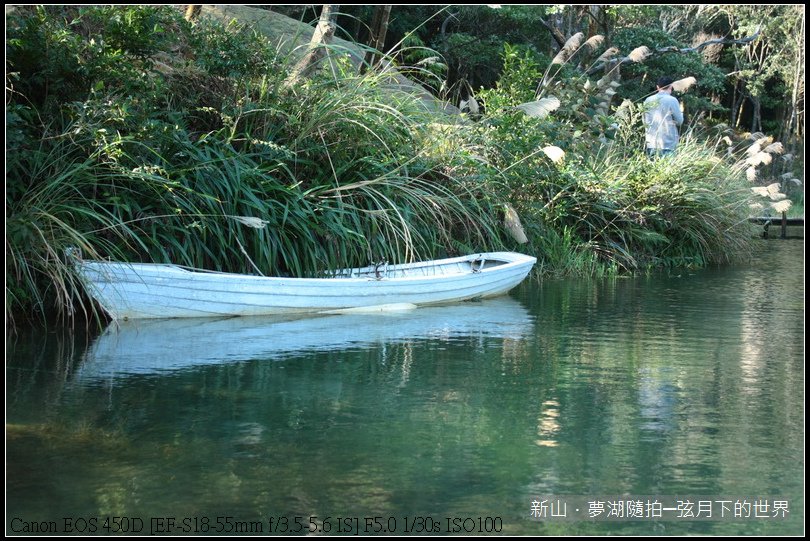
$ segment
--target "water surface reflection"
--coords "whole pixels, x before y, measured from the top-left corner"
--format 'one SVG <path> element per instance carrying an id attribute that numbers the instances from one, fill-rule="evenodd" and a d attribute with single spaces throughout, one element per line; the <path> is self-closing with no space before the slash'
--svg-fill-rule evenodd
<path id="1" fill-rule="evenodd" d="M 504 534 L 798 534 L 803 531 L 804 409 L 803 247 L 779 242 L 763 245 L 763 258 L 745 266 L 602 282 L 554 281 L 527 283 L 503 299 L 380 315 L 356 315 L 287 320 L 259 318 L 196 321 L 138 322 L 111 328 L 86 343 L 83 335 L 21 337 L 7 345 L 7 513 L 30 521 L 62 516 L 232 516 L 241 521 L 261 521 L 268 533 L 269 517 L 379 516 L 403 521 L 403 517 L 475 517 L 501 517 Z M 536 495 L 594 496 L 607 494 L 783 498 L 791 503 L 790 521 L 623 523 L 613 524 L 536 522 L 529 518 L 531 498 Z"/>
<path id="2" fill-rule="evenodd" d="M 276 360 L 320 352 L 350 349 L 366 349 L 421 340 L 430 340 L 447 342 L 487 337 L 516 340 L 526 337 L 533 329 L 533 318 L 519 302 L 507 296 L 483 301 L 422 308 L 415 310 L 293 318 L 285 317 L 200 318 L 163 320 L 134 320 L 111 324 L 88 348 L 74 378 L 81 382 L 147 374 L 158 374 L 206 365 L 243 361 Z"/>

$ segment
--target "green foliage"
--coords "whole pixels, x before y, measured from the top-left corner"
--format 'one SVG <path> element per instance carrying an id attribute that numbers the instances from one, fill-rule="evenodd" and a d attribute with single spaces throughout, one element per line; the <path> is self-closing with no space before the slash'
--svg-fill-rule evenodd
<path id="1" fill-rule="evenodd" d="M 440 55 L 447 68 L 446 88 L 456 89 L 461 84 L 468 84 L 474 88 L 491 88 L 498 81 L 501 70 L 501 52 L 506 44 L 515 43 L 538 50 L 545 49 L 550 41 L 547 32 L 538 31 L 537 17 L 544 14 L 545 8 L 538 6 L 502 6 L 496 9 L 482 5 L 446 6 L 418 5 L 401 5 L 393 8 L 389 25 L 387 42 L 389 47 L 416 30 L 414 35 L 420 42 Z"/>
<path id="2" fill-rule="evenodd" d="M 6 276 L 7 316 L 24 313 L 30 316 L 37 312 L 43 319 L 51 310 L 62 316 L 72 316 L 84 308 L 82 289 L 66 255 L 68 249 L 78 249 L 89 257 L 122 254 L 120 247 L 139 244 L 141 236 L 126 224 L 122 224 L 98 196 L 100 191 L 113 189 L 115 176 L 98 164 L 94 156 L 86 157 L 84 149 L 72 144 L 67 136 L 43 141 L 37 146 L 15 154 L 9 170 L 9 188 L 6 195 Z"/>
<path id="3" fill-rule="evenodd" d="M 290 60 L 252 29 L 203 20 L 189 26 L 175 9 L 132 6 L 78 7 L 22 7 L 8 24 L 7 185 L 7 307 L 14 313 L 60 309 L 64 315 L 76 311 L 82 296 L 63 251 L 79 246 L 86 256 L 177 263 L 216 270 L 273 275 L 310 276 L 327 269 L 385 260 L 395 262 L 490 249 L 516 249 L 538 255 L 540 272 L 568 275 L 601 275 L 679 265 L 702 265 L 744 254 L 749 235 L 745 218 L 750 191 L 739 154 L 727 158 L 716 153 L 718 133 L 692 131 L 672 159 L 652 161 L 642 154 L 642 131 L 637 101 L 648 92 L 642 85 L 658 74 L 697 76 L 701 92 L 718 92 L 716 73 L 688 55 L 664 55 L 654 62 L 622 67 L 623 82 L 587 77 L 583 71 L 590 58 L 582 52 L 560 65 L 537 49 L 542 40 L 522 45 L 504 44 L 480 32 L 494 24 L 506 34 L 530 26 L 548 8 L 462 6 L 456 15 L 432 18 L 398 55 L 413 66 L 409 72 L 439 91 L 439 80 L 455 69 L 483 77 L 480 65 L 504 67 L 490 88 L 475 93 L 485 112 L 475 122 L 427 115 L 420 97 L 393 90 L 387 74 L 359 75 L 345 58 L 288 90 L 284 84 Z M 660 46 L 677 42 L 651 29 L 616 32 L 617 44 Z M 520 246 L 502 234 L 503 207 L 508 203 L 517 210 L 530 241 Z M 559 106 L 544 116 L 529 116 L 519 106 L 539 99 L 559 99 Z M 443 22 L 455 30 L 435 39 Z M 462 64 L 462 52 L 475 53 Z"/>
<path id="4" fill-rule="evenodd" d="M 91 69 L 80 73 L 82 83 L 47 75 L 48 123 L 43 122 L 43 101 L 33 103 L 19 85 L 8 108 L 10 160 L 7 165 L 7 235 L 9 312 L 30 314 L 37 305 L 41 314 L 54 309 L 65 315 L 75 314 L 82 291 L 63 252 L 70 247 L 80 248 L 85 257 L 177 263 L 216 270 L 271 275 L 313 276 L 321 271 L 383 260 L 398 262 L 501 247 L 496 196 L 477 181 L 482 165 L 473 158 L 478 151 L 461 138 L 450 151 L 435 144 L 419 98 L 387 89 L 385 75 L 356 76 L 347 63 L 336 65 L 337 71 L 316 75 L 289 92 L 282 87 L 288 69 L 265 39 L 238 26 L 227 27 L 201 22 L 191 27 L 178 22 L 177 54 L 158 53 L 159 63 L 143 61 L 142 55 L 168 44 L 158 32 L 153 43 L 142 43 L 130 51 L 101 47 Z M 106 16 L 123 25 L 132 7 L 81 8 L 82 33 L 75 33 L 65 19 L 54 19 L 40 9 L 33 25 L 20 20 L 10 38 L 17 46 L 16 63 L 22 69 L 26 37 L 34 27 L 42 40 L 51 44 L 57 37 L 84 52 L 107 37 L 90 38 L 87 30 Z M 51 56 L 27 57 L 26 74 L 54 70 Z"/>
<path id="5" fill-rule="evenodd" d="M 478 95 L 483 101 L 489 111 L 493 112 L 514 107 L 521 103 L 533 100 L 535 96 L 535 82 L 541 78 L 543 71 L 550 61 L 547 58 L 542 66 L 537 53 L 522 47 L 516 47 L 506 44 L 502 53 L 503 70 L 493 90 L 482 90 Z"/>
<path id="6" fill-rule="evenodd" d="M 425 46 L 424 42 L 415 34 L 410 34 L 404 38 L 399 53 L 403 63 L 398 70 L 410 79 L 423 85 L 437 95 L 442 92 L 442 85 L 446 78 L 448 67 L 444 60 L 433 50 Z"/>
<path id="7" fill-rule="evenodd" d="M 553 56 L 559 48 L 546 27 L 554 27 L 564 39 L 581 30 L 587 38 L 599 33 L 606 38 L 605 47 L 617 46 L 623 56 L 642 44 L 656 51 L 665 47 L 688 48 L 715 37 L 736 38 L 750 37 L 760 27 L 760 38 L 748 45 L 726 45 L 708 59 L 702 53 L 658 52 L 642 64 L 624 64 L 616 72 L 624 83 L 616 98 L 636 101 L 655 91 L 654 83 L 658 76 L 695 77 L 699 83 L 678 98 L 685 102 L 688 120 L 708 117 L 711 122 L 727 121 L 730 114 L 737 125 L 753 131 L 765 130 L 794 147 L 803 146 L 800 107 L 802 101 L 803 55 L 802 10 L 798 6 L 732 5 L 548 5 L 504 5 L 494 9 L 489 6 L 398 6 L 393 9 L 388 34 L 389 48 L 415 29 L 420 41 L 440 55 L 447 68 L 444 85 L 430 82 L 429 87 L 455 104 L 466 95 L 468 88 L 491 90 L 498 84 L 502 65 L 498 55 L 506 44 Z M 566 64 L 559 80 L 573 73 Z M 745 101 L 739 119 L 735 116 L 740 109 L 740 93 Z M 590 60 L 581 54 L 576 61 L 585 64 Z"/>
<path id="8" fill-rule="evenodd" d="M 90 92 L 103 90 L 108 93 L 141 94 L 155 88 L 155 81 L 145 76 L 144 69 L 151 62 L 147 57 L 158 51 L 174 46 L 185 28 L 183 19 L 168 7 L 102 7 L 38 6 L 19 8 L 8 20 L 7 59 L 8 66 L 7 81 L 14 92 L 15 101 L 24 96 L 24 101 L 48 115 L 58 114 L 62 103 L 84 100 Z"/>
<path id="9" fill-rule="evenodd" d="M 541 270 L 557 274 L 608 274 L 674 266 L 700 266 L 713 262 L 725 261 L 745 253 L 751 231 L 746 221 L 749 195 L 737 157 L 722 159 L 715 149 L 719 133 L 689 133 L 673 158 L 652 161 L 643 154 L 643 130 L 640 107 L 625 99 L 619 108 L 610 105 L 620 84 L 603 79 L 593 82 L 583 77 L 547 81 L 540 91 L 555 94 L 561 102 L 560 108 L 543 118 L 530 117 L 515 109 L 520 102 L 534 99 L 533 86 L 540 77 L 539 64 L 530 57 L 506 48 L 502 82 L 494 90 L 480 93 L 489 108 L 480 128 L 488 140 L 488 159 L 500 169 L 506 197 L 524 220 L 533 252 L 539 255 Z M 565 151 L 565 159 L 556 160 L 546 151 L 551 145 Z"/>
<path id="10" fill-rule="evenodd" d="M 495 36 L 483 36 L 460 32 L 451 33 L 442 43 L 443 54 L 447 64 L 452 67 L 452 71 L 448 71 L 448 80 L 462 82 L 476 87 L 484 84 L 488 86 L 493 84 L 496 80 L 501 67 L 500 53 L 505 42 Z"/>
<path id="11" fill-rule="evenodd" d="M 254 77 L 259 76 L 279 67 L 275 62 L 276 51 L 266 40 L 261 38 L 255 31 L 247 26 L 232 20 L 226 27 L 212 20 L 196 26 L 187 45 L 195 52 L 195 62 L 198 67 L 211 76 L 218 77 Z"/>
<path id="12" fill-rule="evenodd" d="M 86 31 L 81 33 L 102 38 L 111 50 L 119 50 L 139 58 L 145 59 L 161 51 L 169 50 L 178 44 L 178 32 L 188 32 L 188 26 L 185 20 L 179 17 L 175 11 L 163 6 L 132 6 L 122 9 L 116 6 L 101 6 L 88 11 L 80 10 L 78 18 L 73 20 L 71 25 L 82 24 L 86 27 Z"/>

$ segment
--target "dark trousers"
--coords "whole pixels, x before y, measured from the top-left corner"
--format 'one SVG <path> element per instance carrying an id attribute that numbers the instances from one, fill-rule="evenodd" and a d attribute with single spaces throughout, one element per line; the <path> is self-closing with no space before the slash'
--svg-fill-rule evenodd
<path id="1" fill-rule="evenodd" d="M 651 159 L 659 158 L 672 155 L 676 151 L 673 149 L 664 149 L 646 148 L 646 152 L 647 156 Z"/>

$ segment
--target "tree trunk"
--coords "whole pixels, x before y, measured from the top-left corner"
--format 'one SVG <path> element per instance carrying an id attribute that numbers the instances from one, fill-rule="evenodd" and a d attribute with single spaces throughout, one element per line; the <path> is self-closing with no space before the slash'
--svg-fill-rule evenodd
<path id="1" fill-rule="evenodd" d="M 190 22 L 198 17 L 202 9 L 202 5 L 188 5 L 185 14 L 185 19 Z"/>
<path id="2" fill-rule="evenodd" d="M 352 28 L 350 34 L 355 42 L 359 43 L 360 41 L 362 26 L 361 21 L 359 16 L 362 11 L 362 6 L 352 6 L 353 16 Z"/>
<path id="3" fill-rule="evenodd" d="M 804 63 L 805 59 L 804 54 L 805 40 L 804 36 L 805 24 L 805 13 L 802 9 L 801 24 L 801 31 L 798 36 L 797 58 L 791 95 L 790 114 L 788 122 L 786 124 L 786 134 L 785 141 L 788 145 L 791 151 L 796 151 L 796 143 L 803 138 L 803 133 L 804 113 L 803 109 L 804 95 Z"/>
<path id="4" fill-rule="evenodd" d="M 761 116 L 761 102 L 759 98 L 752 96 L 750 97 L 753 107 L 752 119 L 751 126 L 751 133 L 755 132 L 762 131 Z"/>
<path id="5" fill-rule="evenodd" d="M 572 34 L 571 26 L 572 28 L 572 18 L 571 11 L 574 7 L 569 7 L 565 10 L 564 21 L 564 29 L 563 31 L 564 35 L 570 37 Z"/>
<path id="6" fill-rule="evenodd" d="M 588 5 L 586 14 L 589 16 L 588 36 L 601 35 L 605 37 L 606 42 L 610 43 L 609 16 L 604 8 L 606 7 L 602 5 Z"/>
<path id="7" fill-rule="evenodd" d="M 372 23 L 370 31 L 371 33 L 369 43 L 371 50 L 366 53 L 363 71 L 374 66 L 379 56 L 377 51 L 381 51 L 384 47 L 392 5 L 376 5 L 374 11 Z"/>
<path id="8" fill-rule="evenodd" d="M 308 51 L 300 61 L 296 64 L 291 73 L 285 81 L 283 87 L 287 89 L 291 88 L 303 78 L 311 74 L 317 66 L 320 61 L 326 56 L 327 50 L 326 46 L 330 43 L 334 35 L 336 28 L 336 17 L 340 7 L 339 5 L 324 5 L 319 20 L 309 44 Z"/>
<path id="9" fill-rule="evenodd" d="M 739 105 L 737 108 L 736 119 L 733 125 L 735 128 L 739 128 L 741 124 L 743 113 L 744 106 L 746 101 L 746 96 L 741 92 L 739 101 Z"/>
<path id="10" fill-rule="evenodd" d="M 737 112 L 737 103 L 738 105 L 737 99 L 736 84 L 735 84 L 730 111 L 730 126 L 736 126 Z"/>

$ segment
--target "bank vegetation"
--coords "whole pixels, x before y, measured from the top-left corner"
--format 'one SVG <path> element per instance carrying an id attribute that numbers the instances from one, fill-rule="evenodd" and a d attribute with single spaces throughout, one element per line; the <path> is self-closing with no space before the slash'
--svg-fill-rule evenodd
<path id="1" fill-rule="evenodd" d="M 192 21 L 170 6 L 20 6 L 7 16 L 6 129 L 6 317 L 13 322 L 53 314 L 68 317 L 93 313 L 65 255 L 67 248 L 79 248 L 82 257 L 171 263 L 221 271 L 311 277 L 324 270 L 381 261 L 401 262 L 488 250 L 515 250 L 538 256 L 537 276 L 603 276 L 724 262 L 748 253 L 754 234 L 747 221 L 753 203 L 777 213 L 788 205 L 785 193 L 797 183 L 786 148 L 771 134 L 743 131 L 709 116 L 694 100 L 679 152 L 672 159 L 650 160 L 644 156 L 638 76 L 652 51 L 648 46 L 616 45 L 601 35 L 573 34 L 550 57 L 528 47 L 501 44 L 498 77 L 487 87 L 467 88 L 463 96 L 442 91 L 441 55 L 423 46 L 404 45 L 360 59 L 332 42 L 316 69 L 291 83 L 289 78 L 301 55 L 248 25 L 200 16 Z M 704 85 L 702 100 L 721 89 L 710 66 L 691 57 L 698 75 L 683 72 L 681 98 L 690 101 L 694 77 Z M 404 75 L 432 90 L 437 100 L 464 98 L 464 113 L 428 106 L 424 94 L 402 83 Z"/>

